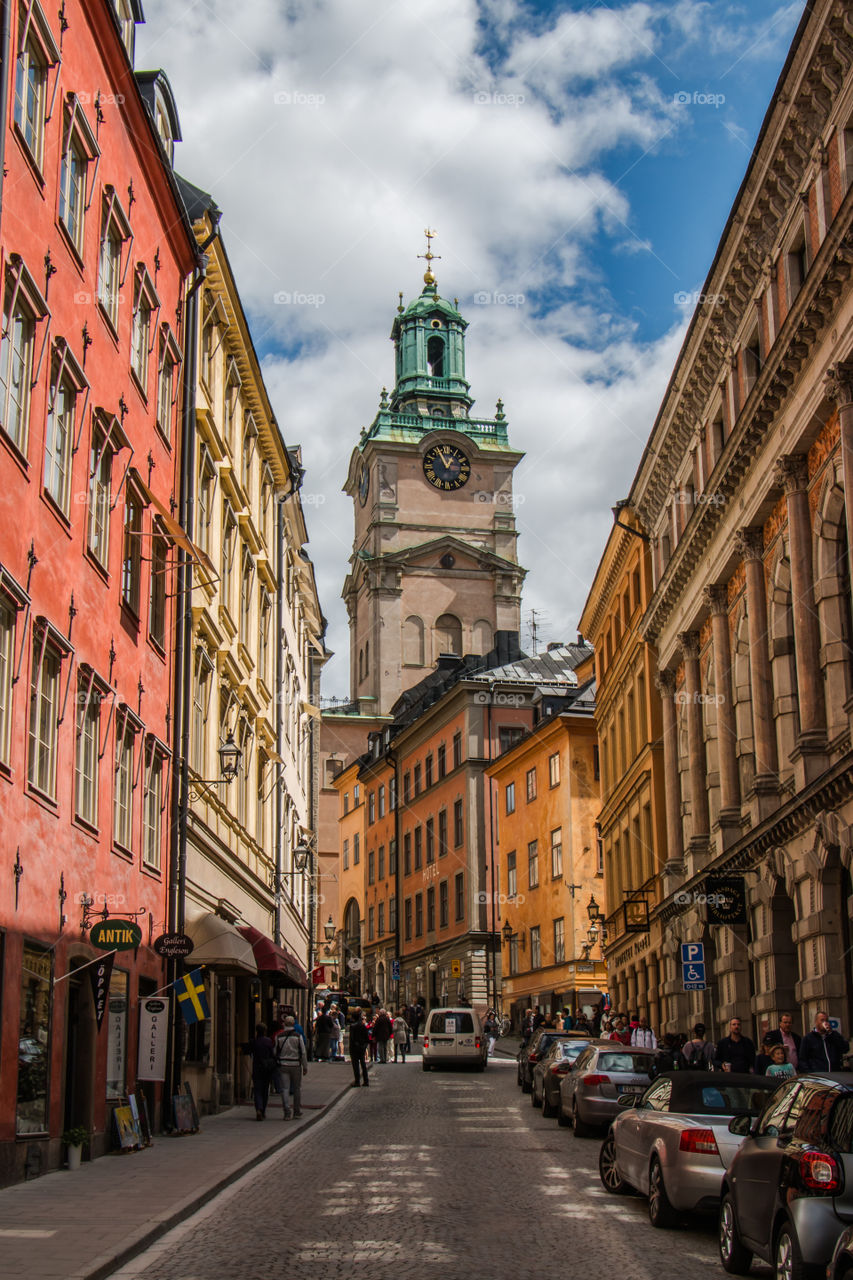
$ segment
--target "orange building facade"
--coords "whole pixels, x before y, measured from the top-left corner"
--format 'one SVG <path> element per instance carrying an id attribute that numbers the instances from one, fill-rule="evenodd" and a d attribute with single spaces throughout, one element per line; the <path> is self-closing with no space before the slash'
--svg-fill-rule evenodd
<path id="1" fill-rule="evenodd" d="M 502 1006 L 516 1024 L 527 1006 L 550 1011 L 565 1007 L 590 1011 L 607 993 L 607 973 L 601 946 L 599 913 L 604 913 L 605 890 L 603 865 L 596 830 L 600 791 L 591 681 L 567 707 L 536 725 L 531 732 L 489 766 L 499 877 L 499 902 L 503 920 Z"/>

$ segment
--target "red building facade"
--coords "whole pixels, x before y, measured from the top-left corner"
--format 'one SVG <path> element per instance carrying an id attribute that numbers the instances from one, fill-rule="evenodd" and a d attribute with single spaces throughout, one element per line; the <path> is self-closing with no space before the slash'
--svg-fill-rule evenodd
<path id="1" fill-rule="evenodd" d="M 174 673 L 173 632 L 179 468 L 184 303 L 197 260 L 195 242 L 171 175 L 171 148 L 179 133 L 171 92 L 162 74 L 135 77 L 132 61 L 135 5 L 101 0 L 66 0 L 61 11 L 29 1 L 3 7 L 10 52 L 5 68 L 0 266 L 4 290 L 0 374 L 0 861 L 5 879 L 0 905 L 0 1184 L 57 1165 L 62 1158 L 61 1132 L 74 1125 L 89 1130 L 93 1155 L 110 1146 L 112 1108 L 137 1083 L 138 1003 L 165 985 L 164 966 L 150 944 L 167 926 Z M 111 918 L 134 918 L 143 932 L 139 947 L 116 953 L 100 1030 L 89 963 L 101 955 L 88 938 L 93 916 L 107 909 Z M 152 1109 L 159 1104 L 158 1085 L 143 1088 Z"/>

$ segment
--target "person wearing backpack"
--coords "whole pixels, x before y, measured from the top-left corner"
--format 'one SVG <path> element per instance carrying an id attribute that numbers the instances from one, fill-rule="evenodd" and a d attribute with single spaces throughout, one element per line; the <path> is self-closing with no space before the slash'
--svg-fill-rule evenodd
<path id="1" fill-rule="evenodd" d="M 280 1082 L 283 1110 L 283 1119 L 287 1120 L 302 1115 L 301 1102 L 301 1085 L 303 1075 L 307 1074 L 307 1054 L 302 1036 L 295 1026 L 295 1019 L 291 1016 L 284 1018 L 284 1030 L 275 1042 L 275 1064 Z M 292 1102 L 288 1107 L 288 1099 L 292 1094 Z"/>
<path id="2" fill-rule="evenodd" d="M 707 1070 L 713 1070 L 713 1063 L 716 1051 L 715 1045 L 705 1040 L 705 1027 L 702 1023 L 694 1025 L 692 1037 L 686 1042 L 681 1051 L 685 1066 L 690 1069 Z"/>

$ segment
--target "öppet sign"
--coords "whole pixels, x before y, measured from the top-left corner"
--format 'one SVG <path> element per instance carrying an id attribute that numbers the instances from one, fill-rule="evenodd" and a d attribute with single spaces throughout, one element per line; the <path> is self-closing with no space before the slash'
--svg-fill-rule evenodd
<path id="1" fill-rule="evenodd" d="M 134 921 L 118 919 L 107 919 L 99 921 L 91 928 L 89 939 L 92 946 L 105 951 L 122 951 L 134 949 L 141 945 L 142 939 L 142 930 Z"/>

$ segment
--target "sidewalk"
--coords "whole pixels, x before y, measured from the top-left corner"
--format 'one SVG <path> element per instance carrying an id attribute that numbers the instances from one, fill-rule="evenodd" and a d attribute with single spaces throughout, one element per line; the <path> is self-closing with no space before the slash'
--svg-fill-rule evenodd
<path id="1" fill-rule="evenodd" d="M 278 1095 L 273 1096 L 264 1123 L 257 1122 L 252 1106 L 241 1105 L 215 1116 L 202 1117 L 200 1133 L 178 1137 L 155 1136 L 153 1147 L 138 1152 L 116 1153 L 84 1164 L 76 1174 L 64 1169 L 0 1191 L 0 1276 L 24 1280 L 98 1280 L 111 1274 L 259 1162 L 320 1119 L 349 1089 L 353 1075 L 349 1063 L 311 1063 L 302 1088 L 303 1117 L 283 1122 Z"/>

